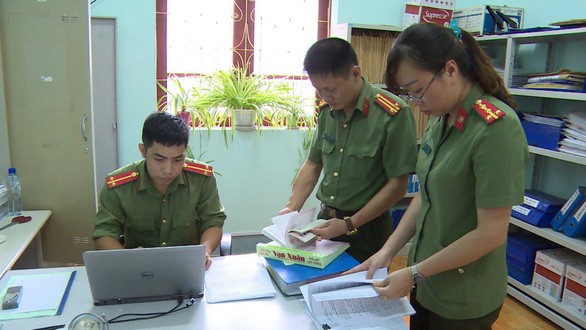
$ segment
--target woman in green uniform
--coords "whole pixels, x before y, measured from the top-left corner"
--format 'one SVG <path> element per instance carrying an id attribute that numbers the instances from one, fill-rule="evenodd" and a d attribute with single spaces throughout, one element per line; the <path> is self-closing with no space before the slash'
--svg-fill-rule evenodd
<path id="1" fill-rule="evenodd" d="M 420 144 L 417 167 L 421 190 L 413 199 L 398 227 L 379 251 L 352 271 L 368 270 L 368 278 L 378 268 L 387 267 L 394 256 L 412 238 L 407 267 L 390 273 L 385 280 L 375 283 L 375 290 L 385 298 L 399 298 L 411 293 L 410 300 L 416 311 L 410 322 L 411 329 L 489 329 L 498 316 L 505 297 L 507 284 L 506 249 L 507 232 L 512 206 L 523 202 L 524 186 L 524 172 L 529 158 L 526 138 L 517 115 L 512 109 L 515 104 L 489 60 L 470 33 L 429 23 L 423 23 L 410 27 L 400 34 L 389 55 L 385 74 L 387 86 L 397 89 L 405 100 L 431 117 Z"/>

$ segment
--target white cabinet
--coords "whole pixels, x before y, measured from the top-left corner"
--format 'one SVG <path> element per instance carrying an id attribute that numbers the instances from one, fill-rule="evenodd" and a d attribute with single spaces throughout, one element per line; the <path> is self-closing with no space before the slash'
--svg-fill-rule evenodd
<path id="1" fill-rule="evenodd" d="M 586 48 L 586 28 L 560 30 L 478 37 L 478 41 L 491 57 L 496 68 L 502 72 L 505 84 L 518 103 L 518 110 L 525 112 L 534 112 L 560 116 L 566 113 L 578 111 L 586 111 L 586 93 L 531 90 L 520 88 L 523 79 L 517 79 L 528 73 L 541 73 L 557 71 L 562 68 L 568 68 L 574 71 L 586 71 L 586 64 L 583 60 L 583 53 Z M 530 147 L 532 161 L 527 173 L 526 187 L 543 191 L 563 198 L 568 199 L 579 185 L 586 185 L 586 158 L 565 153 L 534 147 Z M 508 293 L 565 329 L 577 329 L 586 328 L 586 321 L 568 310 L 560 303 L 541 295 L 529 285 L 524 285 L 509 277 Z M 573 239 L 549 228 L 539 228 L 519 220 L 511 218 L 512 230 L 519 229 L 526 230 L 579 253 L 586 257 L 586 238 Z"/>

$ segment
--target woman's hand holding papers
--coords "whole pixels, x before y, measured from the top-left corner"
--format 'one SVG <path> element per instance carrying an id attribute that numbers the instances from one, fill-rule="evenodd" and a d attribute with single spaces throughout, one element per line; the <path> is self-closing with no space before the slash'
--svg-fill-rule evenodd
<path id="1" fill-rule="evenodd" d="M 386 299 L 394 299 L 406 296 L 412 288 L 413 282 L 410 274 L 408 268 L 403 268 L 387 275 L 385 279 L 381 281 L 374 281 L 373 284 L 375 291 L 380 295 Z M 374 272 L 378 269 L 389 266 L 393 257 L 383 248 L 359 265 L 341 274 L 344 275 L 367 270 L 366 277 L 368 279 L 372 279 Z"/>
<path id="2" fill-rule="evenodd" d="M 345 275 L 362 271 L 367 271 L 366 276 L 367 279 L 372 279 L 375 271 L 378 269 L 385 267 L 388 268 L 391 262 L 392 258 L 386 251 L 383 246 L 383 248 L 362 263 L 347 271 L 341 274 Z"/>
<path id="3" fill-rule="evenodd" d="M 377 281 L 373 282 L 374 289 L 378 294 L 382 296 L 386 299 L 397 299 L 408 295 L 413 285 L 413 282 L 410 274 L 408 268 L 403 268 L 389 274 L 385 279 L 381 281 Z"/>

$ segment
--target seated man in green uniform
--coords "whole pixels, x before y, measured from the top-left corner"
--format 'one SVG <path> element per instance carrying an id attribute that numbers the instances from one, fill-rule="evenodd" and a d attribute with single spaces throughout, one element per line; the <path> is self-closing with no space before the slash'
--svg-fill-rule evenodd
<path id="1" fill-rule="evenodd" d="M 330 219 L 326 224 L 311 231 L 323 238 L 350 242 L 349 254 L 362 262 L 380 249 L 392 232 L 392 223 L 388 209 L 404 197 L 408 182 L 408 175 L 415 170 L 417 148 L 414 118 L 412 112 L 402 99 L 367 82 L 362 76 L 355 51 L 347 41 L 337 38 L 326 38 L 318 41 L 310 47 L 304 60 L 304 68 L 317 92 L 326 104 L 320 108 L 317 128 L 308 157 L 295 178 L 291 195 L 285 207 L 279 214 L 300 210 L 317 183 L 323 170 L 323 178 L 317 191 L 317 197 L 322 203 L 322 210 L 317 218 Z"/>
<path id="2" fill-rule="evenodd" d="M 106 182 L 100 193 L 93 237 L 96 249 L 114 249 L 199 244 L 206 246 L 206 270 L 211 264 L 210 255 L 221 241 L 223 224 L 226 217 L 220 200 L 212 167 L 206 164 L 187 159 L 185 155 L 189 137 L 189 128 L 182 119 L 163 112 L 157 112 L 148 116 L 143 125 L 142 140 L 139 149 L 144 159 L 121 168 L 108 175 Z M 124 247 L 120 241 L 120 236 L 124 234 Z"/>

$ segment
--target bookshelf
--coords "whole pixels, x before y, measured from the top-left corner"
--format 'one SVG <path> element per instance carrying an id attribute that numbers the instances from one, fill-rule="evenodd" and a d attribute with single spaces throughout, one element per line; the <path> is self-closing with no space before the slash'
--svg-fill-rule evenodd
<path id="1" fill-rule="evenodd" d="M 570 112 L 586 111 L 586 93 L 531 90 L 521 88 L 519 76 L 529 73 L 543 73 L 556 71 L 562 68 L 570 68 L 575 71 L 586 71 L 586 64 L 581 60 L 584 47 L 586 47 L 586 28 L 569 29 L 477 37 L 477 40 L 492 58 L 494 67 L 501 70 L 505 84 L 518 103 L 518 110 L 524 112 L 535 112 L 549 115 L 562 116 Z M 526 187 L 546 192 L 563 198 L 568 199 L 579 185 L 586 185 L 586 157 L 530 146 L 529 150 L 532 156 L 531 164 L 527 174 Z M 530 285 L 525 285 L 509 277 L 508 293 L 560 326 L 565 329 L 586 329 L 586 320 L 571 312 L 561 303 L 542 295 Z M 528 231 L 585 256 L 586 261 L 586 238 L 570 238 L 549 228 L 540 228 L 511 217 L 511 231 Z"/>

